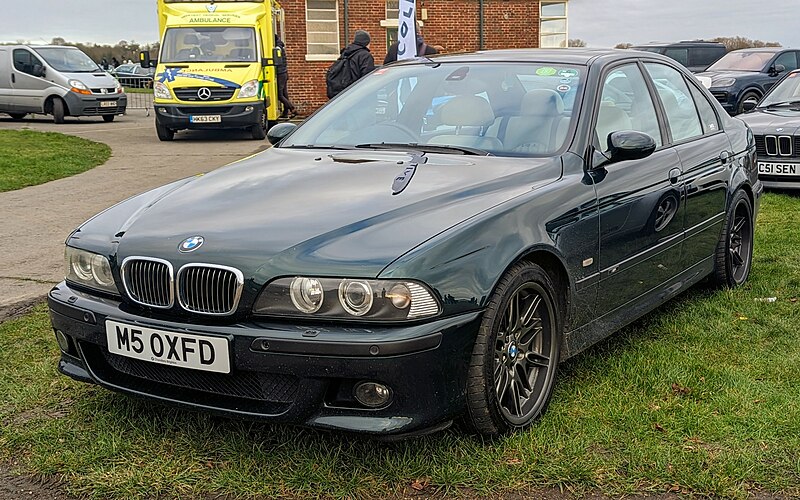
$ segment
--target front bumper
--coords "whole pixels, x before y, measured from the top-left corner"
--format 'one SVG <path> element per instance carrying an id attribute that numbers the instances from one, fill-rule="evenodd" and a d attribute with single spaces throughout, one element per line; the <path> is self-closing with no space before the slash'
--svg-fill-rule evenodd
<path id="1" fill-rule="evenodd" d="M 71 92 L 67 92 L 64 98 L 67 104 L 69 116 L 91 116 L 114 115 L 125 114 L 127 106 L 127 94 L 84 95 Z M 102 106 L 100 102 L 115 102 L 116 106 Z"/>
<path id="2" fill-rule="evenodd" d="M 727 87 L 722 88 L 712 87 L 709 90 L 722 106 L 724 110 L 730 114 L 736 113 L 738 110 L 738 93 L 732 91 L 732 89 Z"/>
<path id="3" fill-rule="evenodd" d="M 196 105 L 154 104 L 157 118 L 162 125 L 174 130 L 191 129 L 210 129 L 245 128 L 260 124 L 265 112 L 265 105 L 263 101 L 231 104 Z M 221 122 L 211 123 L 191 123 L 191 116 L 198 116 L 217 115 L 221 117 Z"/>
<path id="4" fill-rule="evenodd" d="M 63 350 L 58 370 L 75 379 L 100 385 L 109 389 L 170 404 L 243 418 L 384 435 L 413 434 L 440 427 L 464 411 L 467 369 L 482 312 L 476 312 L 416 325 L 386 327 L 308 326 L 255 320 L 232 325 L 177 323 L 140 316 L 126 304 L 76 291 L 63 282 L 51 290 L 48 300 L 53 328 L 69 337 L 69 349 Z M 126 323 L 169 331 L 229 338 L 231 373 L 225 375 L 162 365 L 115 355 L 108 352 L 105 328 L 106 318 Z M 370 409 L 360 404 L 352 397 L 352 388 L 361 380 L 383 383 L 392 390 L 392 401 L 382 409 Z"/>

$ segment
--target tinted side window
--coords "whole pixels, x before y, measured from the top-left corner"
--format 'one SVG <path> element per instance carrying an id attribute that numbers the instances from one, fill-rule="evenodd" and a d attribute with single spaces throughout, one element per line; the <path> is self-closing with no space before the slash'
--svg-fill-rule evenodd
<path id="1" fill-rule="evenodd" d="M 693 66 L 709 66 L 725 54 L 724 48 L 722 50 L 715 48 L 698 47 L 691 50 L 690 61 Z"/>
<path id="2" fill-rule="evenodd" d="M 34 65 L 41 65 L 40 61 L 28 51 L 23 49 L 15 49 L 13 53 L 14 66 L 17 71 L 32 75 L 34 74 Z"/>
<path id="3" fill-rule="evenodd" d="M 688 49 L 682 48 L 667 48 L 664 54 L 668 57 L 675 60 L 685 66 L 688 65 Z"/>
<path id="4" fill-rule="evenodd" d="M 606 78 L 603 85 L 599 112 L 595 129 L 597 144 L 603 151 L 607 150 L 607 138 L 610 133 L 623 130 L 632 130 L 646 133 L 652 137 L 658 146 L 662 145 L 661 134 L 654 105 L 644 78 L 636 64 L 629 64 L 615 69 Z"/>
<path id="5" fill-rule="evenodd" d="M 795 52 L 788 52 L 779 56 L 775 61 L 774 65 L 782 65 L 786 67 L 786 71 L 791 71 L 798 68 L 797 57 Z"/>
<path id="6" fill-rule="evenodd" d="M 720 129 L 718 118 L 714 111 L 713 106 L 701 91 L 692 85 L 688 85 L 696 105 L 702 122 L 703 130 L 705 134 L 714 133 Z"/>
<path id="7" fill-rule="evenodd" d="M 681 73 L 674 69 L 661 64 L 649 63 L 645 65 L 654 83 L 668 119 L 669 126 L 672 133 L 673 141 L 678 142 L 695 137 L 701 136 L 703 132 L 695 105 L 687 85 Z"/>

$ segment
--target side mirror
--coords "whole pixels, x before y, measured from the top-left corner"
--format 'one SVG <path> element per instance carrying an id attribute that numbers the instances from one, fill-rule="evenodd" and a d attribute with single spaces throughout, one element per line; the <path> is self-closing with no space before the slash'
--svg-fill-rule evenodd
<path id="1" fill-rule="evenodd" d="M 297 128 L 297 125 L 292 123 L 281 123 L 274 126 L 268 130 L 267 135 L 267 139 L 272 145 L 276 145 Z"/>
<path id="2" fill-rule="evenodd" d="M 139 61 L 142 68 L 149 68 L 151 63 L 150 55 L 148 51 L 141 51 L 139 54 Z"/>
<path id="3" fill-rule="evenodd" d="M 655 140 L 647 134 L 641 132 L 627 130 L 629 131 L 619 131 L 610 133 L 608 137 L 608 151 L 606 155 L 609 163 L 614 163 L 631 160 L 636 160 L 645 158 L 651 155 L 655 150 L 657 146 Z"/>
<path id="4" fill-rule="evenodd" d="M 786 71 L 786 67 L 782 64 L 778 64 L 773 66 L 770 68 L 770 74 L 774 76 L 776 76 Z"/>
<path id="5" fill-rule="evenodd" d="M 749 112 L 755 109 L 759 101 L 755 98 L 749 98 L 744 101 L 742 105 L 745 112 Z"/>
<path id="6" fill-rule="evenodd" d="M 44 78 L 46 75 L 46 68 L 43 66 L 38 64 L 34 64 L 33 67 L 32 74 L 37 77 Z"/>

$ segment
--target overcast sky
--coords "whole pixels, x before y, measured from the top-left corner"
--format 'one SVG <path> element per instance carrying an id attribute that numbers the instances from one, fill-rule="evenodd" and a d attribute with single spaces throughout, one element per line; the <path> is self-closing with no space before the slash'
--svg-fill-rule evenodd
<path id="1" fill-rule="evenodd" d="M 799 0 L 570 0 L 569 15 L 570 38 L 582 38 L 594 47 L 612 46 L 621 42 L 641 43 L 655 40 L 664 41 L 738 35 L 766 41 L 777 41 L 788 47 L 800 47 L 800 30 L 798 26 Z M 28 41 L 34 43 L 48 42 L 59 35 L 69 41 L 115 43 L 122 39 L 148 43 L 158 40 L 155 0 L 26 0 L 22 2 L 3 2 L 5 8 L 0 16 L 0 42 Z"/>

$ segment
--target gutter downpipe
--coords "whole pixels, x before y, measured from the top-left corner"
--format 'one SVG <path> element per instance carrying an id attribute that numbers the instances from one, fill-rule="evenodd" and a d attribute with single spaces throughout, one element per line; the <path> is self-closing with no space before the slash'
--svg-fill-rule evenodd
<path id="1" fill-rule="evenodd" d="M 479 11 L 478 16 L 478 21 L 479 43 L 479 50 L 483 50 L 485 48 L 484 45 L 484 0 L 478 0 Z"/>
<path id="2" fill-rule="evenodd" d="M 349 0 L 344 0 L 343 4 L 344 12 L 344 26 L 345 42 L 345 46 L 350 42 L 349 33 Z"/>

